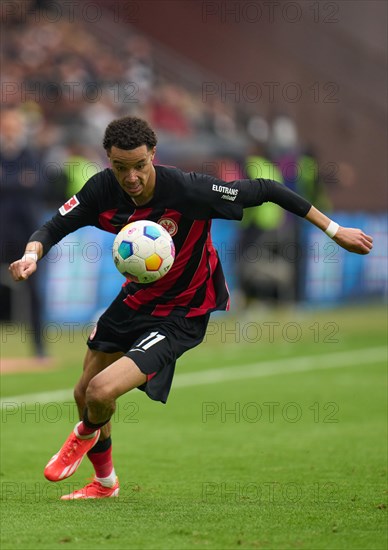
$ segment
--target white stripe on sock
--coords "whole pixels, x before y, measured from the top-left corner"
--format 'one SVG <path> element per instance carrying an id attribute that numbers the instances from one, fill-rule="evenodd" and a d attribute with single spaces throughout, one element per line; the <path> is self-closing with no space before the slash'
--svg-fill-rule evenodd
<path id="1" fill-rule="evenodd" d="M 95 480 L 99 482 L 102 486 L 107 487 L 112 487 L 115 485 L 117 478 L 115 471 L 115 470 L 113 467 L 111 474 L 108 476 L 103 478 L 95 477 Z"/>

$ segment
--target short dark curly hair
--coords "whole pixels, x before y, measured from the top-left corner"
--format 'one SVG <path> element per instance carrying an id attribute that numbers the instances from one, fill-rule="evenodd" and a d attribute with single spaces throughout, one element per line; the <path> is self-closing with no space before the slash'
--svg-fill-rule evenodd
<path id="1" fill-rule="evenodd" d="M 125 150 L 131 150 L 146 144 L 148 151 L 157 145 L 157 138 L 155 133 L 145 120 L 139 118 L 127 116 L 119 119 L 113 120 L 106 128 L 103 142 L 103 146 L 106 151 L 110 151 L 112 146 Z"/>

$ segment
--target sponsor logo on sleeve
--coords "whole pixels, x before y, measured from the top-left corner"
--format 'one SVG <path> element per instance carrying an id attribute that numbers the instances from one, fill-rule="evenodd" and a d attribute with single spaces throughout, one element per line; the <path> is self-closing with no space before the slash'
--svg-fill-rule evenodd
<path id="1" fill-rule="evenodd" d="M 221 196 L 221 200 L 222 199 L 230 201 L 234 201 L 237 197 L 239 191 L 236 189 L 228 187 L 215 184 L 212 185 L 212 190 L 224 194 Z"/>
<path id="2" fill-rule="evenodd" d="M 75 194 L 73 197 L 72 197 L 58 209 L 62 216 L 63 216 L 70 212 L 72 210 L 78 205 L 79 205 L 79 201 Z"/>

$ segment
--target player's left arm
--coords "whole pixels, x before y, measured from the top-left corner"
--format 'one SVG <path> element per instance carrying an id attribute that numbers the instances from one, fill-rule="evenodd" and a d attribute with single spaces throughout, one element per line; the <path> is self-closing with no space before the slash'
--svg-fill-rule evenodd
<path id="1" fill-rule="evenodd" d="M 285 209 L 309 221 L 323 231 L 341 247 L 348 251 L 359 254 L 368 254 L 371 250 L 373 246 L 373 240 L 371 236 L 367 235 L 361 230 L 357 228 L 348 228 L 340 226 L 298 194 L 283 185 L 271 180 L 257 179 L 259 180 L 250 180 L 248 188 L 248 206 L 252 196 L 252 182 L 257 194 L 255 199 L 257 205 L 268 201 L 273 202 Z"/>
<path id="2" fill-rule="evenodd" d="M 212 218 L 241 219 L 243 208 L 259 206 L 265 202 L 273 202 L 288 211 L 302 218 L 306 219 L 323 231 L 340 246 L 348 251 L 360 254 L 368 254 L 372 248 L 373 238 L 357 228 L 346 228 L 340 226 L 316 208 L 308 201 L 301 196 L 285 186 L 273 180 L 259 178 L 252 180 L 237 180 L 229 183 L 201 174 L 191 173 L 185 175 L 187 197 L 189 198 L 190 212 L 198 216 L 197 209 L 204 213 L 199 219 Z"/>
<path id="3" fill-rule="evenodd" d="M 324 231 L 339 245 L 343 248 L 351 252 L 364 255 L 369 253 L 373 247 L 373 238 L 365 233 L 360 229 L 356 228 L 349 228 L 340 226 L 325 215 L 312 205 L 305 218 L 320 229 Z"/>

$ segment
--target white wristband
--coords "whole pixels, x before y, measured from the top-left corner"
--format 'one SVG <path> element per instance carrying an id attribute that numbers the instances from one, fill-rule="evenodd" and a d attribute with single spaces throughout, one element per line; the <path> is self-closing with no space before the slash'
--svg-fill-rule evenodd
<path id="1" fill-rule="evenodd" d="M 38 254 L 34 252 L 26 252 L 21 259 L 21 261 L 26 261 L 27 258 L 33 259 L 36 263 L 38 260 Z"/>
<path id="2" fill-rule="evenodd" d="M 330 238 L 333 238 L 336 234 L 339 228 L 339 224 L 331 220 L 325 232 Z"/>

